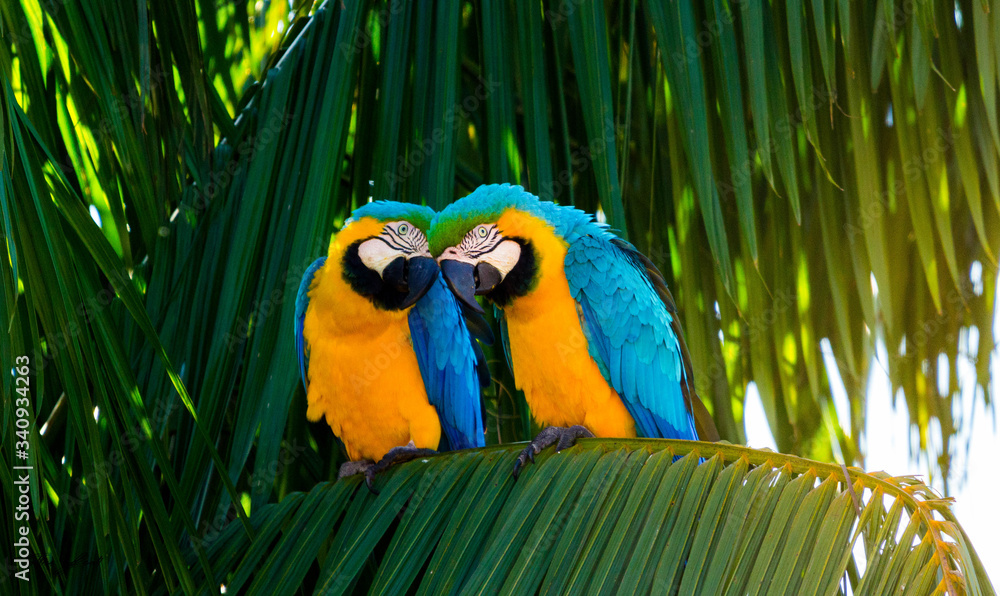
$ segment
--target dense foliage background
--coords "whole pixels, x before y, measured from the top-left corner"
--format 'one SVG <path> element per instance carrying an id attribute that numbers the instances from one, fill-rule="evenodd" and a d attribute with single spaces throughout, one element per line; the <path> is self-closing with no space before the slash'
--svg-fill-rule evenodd
<path id="1" fill-rule="evenodd" d="M 825 461 L 864 465 L 866 378 L 871 366 L 885 367 L 913 425 L 912 449 L 928 454 L 932 473 L 949 479 L 956 430 L 970 421 L 955 416 L 961 366 L 975 366 L 976 400 L 993 408 L 989 388 L 1000 225 L 1000 128 L 996 101 L 1000 74 L 1000 12 L 991 0 L 768 1 L 696 0 L 504 2 L 491 0 L 274 2 L 20 0 L 1 2 L 0 86 L 0 219 L 6 258 L 0 259 L 0 283 L 5 327 L 0 354 L 5 370 L 24 353 L 32 359 L 32 500 L 40 523 L 37 550 L 47 582 L 71 587 L 99 573 L 106 589 L 158 585 L 195 590 L 184 558 L 195 551 L 200 574 L 213 567 L 203 551 L 185 546 L 237 524 L 247 527 L 254 512 L 332 476 L 341 457 L 326 425 L 307 424 L 291 334 L 294 292 L 305 269 L 352 209 L 373 196 L 441 206 L 484 182 L 515 181 L 544 197 L 597 212 L 660 265 L 679 304 L 700 391 L 726 440 L 742 443 L 746 384 L 755 383 L 779 450 Z M 489 442 L 527 439 L 533 429 L 501 357 L 494 358 L 496 382 L 487 393 Z M 5 409 L 1 436 L 3 503 L 13 503 L 12 413 Z M 848 404 L 833 405 L 830 379 L 847 387 Z M 823 363 L 826 341 L 836 366 Z"/>

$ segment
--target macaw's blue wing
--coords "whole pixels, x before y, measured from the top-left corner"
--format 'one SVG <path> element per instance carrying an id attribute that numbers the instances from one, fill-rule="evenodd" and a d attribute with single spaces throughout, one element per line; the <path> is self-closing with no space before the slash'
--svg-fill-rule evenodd
<path id="1" fill-rule="evenodd" d="M 482 447 L 485 443 L 476 353 L 459 304 L 440 275 L 425 296 L 418 301 L 409 313 L 409 324 L 412 341 L 429 401 L 437 410 L 447 444 L 442 443 L 442 449 L 458 449 Z"/>
<path id="2" fill-rule="evenodd" d="M 309 356 L 309 348 L 304 339 L 304 323 L 309 302 L 308 294 L 317 271 L 325 264 L 327 257 L 321 257 L 312 263 L 305 272 L 297 293 L 295 305 L 295 345 L 298 356 L 301 377 L 304 386 L 308 392 L 308 379 L 307 372 Z"/>
<path id="3" fill-rule="evenodd" d="M 691 388 L 682 347 L 666 287 L 655 267 L 629 244 L 614 238 L 583 236 L 570 243 L 565 261 L 565 270 L 571 293 L 578 304 L 583 328 L 588 341 L 588 349 L 604 376 L 621 398 L 635 421 L 637 435 L 647 437 L 698 440 L 692 412 L 691 398 L 698 399 Z"/>

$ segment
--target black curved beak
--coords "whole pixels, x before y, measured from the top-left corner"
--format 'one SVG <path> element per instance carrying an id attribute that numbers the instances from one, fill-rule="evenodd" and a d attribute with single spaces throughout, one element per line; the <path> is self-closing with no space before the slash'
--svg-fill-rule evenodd
<path id="1" fill-rule="evenodd" d="M 407 274 L 407 295 L 400 308 L 406 308 L 413 305 L 427 293 L 431 286 L 437 279 L 439 272 L 438 264 L 432 257 L 420 257 L 409 258 L 406 264 Z"/>
<path id="2" fill-rule="evenodd" d="M 500 271 L 495 267 L 488 263 L 483 262 L 478 264 L 475 269 L 476 295 L 483 295 L 493 290 L 502 280 Z"/>
<path id="3" fill-rule="evenodd" d="M 473 265 L 460 261 L 445 259 L 440 262 L 440 269 L 449 287 L 459 300 L 471 309 L 480 314 L 485 312 L 475 299 L 476 289 L 476 282 L 475 269 Z"/>
<path id="4" fill-rule="evenodd" d="M 399 307 L 401 310 L 411 306 L 424 296 L 437 277 L 439 269 L 434 259 L 430 257 L 413 257 L 409 259 L 401 256 L 392 261 L 382 272 L 383 282 L 398 292 L 406 295 Z"/>
<path id="5" fill-rule="evenodd" d="M 409 285 L 407 277 L 407 259 L 401 256 L 394 259 L 390 264 L 386 266 L 382 273 L 382 278 L 385 283 L 400 293 L 407 293 L 409 290 Z"/>
<path id="6" fill-rule="evenodd" d="M 445 259 L 441 261 L 441 270 L 449 286 L 464 304 L 479 314 L 485 313 L 473 296 L 487 294 L 495 288 L 502 280 L 500 271 L 491 264 L 483 262 L 474 266 L 464 262 Z"/>

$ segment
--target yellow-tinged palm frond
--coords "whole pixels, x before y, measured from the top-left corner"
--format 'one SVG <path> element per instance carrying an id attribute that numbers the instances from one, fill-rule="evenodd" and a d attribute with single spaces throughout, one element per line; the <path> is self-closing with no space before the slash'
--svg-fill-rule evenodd
<path id="1" fill-rule="evenodd" d="M 942 499 L 915 477 L 894 477 L 733 445 L 665 440 L 588 440 L 558 454 L 547 450 L 515 482 L 510 473 L 518 445 L 451 453 L 405 464 L 377 479 L 378 496 L 371 494 L 358 477 L 319 485 L 307 493 L 295 493 L 251 516 L 259 538 L 251 543 L 235 525 L 206 546 L 219 568 L 210 584 L 247 594 L 340 593 L 530 593 L 833 594 L 863 594 L 995 594 L 972 546 L 950 510 L 950 499 Z"/>

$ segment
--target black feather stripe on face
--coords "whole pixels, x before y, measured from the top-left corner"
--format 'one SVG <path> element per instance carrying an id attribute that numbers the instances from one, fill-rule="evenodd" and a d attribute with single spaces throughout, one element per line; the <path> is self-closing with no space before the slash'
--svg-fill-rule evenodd
<path id="1" fill-rule="evenodd" d="M 411 254 L 417 254 L 428 251 L 428 243 L 426 237 L 420 229 L 405 221 L 386 225 L 378 238 L 392 248 Z"/>
<path id="2" fill-rule="evenodd" d="M 495 225 L 487 226 L 479 226 L 464 237 L 462 242 L 459 246 L 460 251 L 471 259 L 477 259 L 481 256 L 490 252 L 496 248 L 503 239 Z M 480 230 L 484 230 L 485 236 L 478 236 L 477 234 Z"/>
<path id="3" fill-rule="evenodd" d="M 355 292 L 370 299 L 376 307 L 385 310 L 399 310 L 407 294 L 400 292 L 386 284 L 378 273 L 368 268 L 361 259 L 359 253 L 359 248 L 364 240 L 358 240 L 350 245 L 345 252 L 342 262 L 343 278 Z"/>
<path id="4" fill-rule="evenodd" d="M 505 239 L 518 243 L 521 247 L 520 256 L 516 264 L 505 277 L 486 297 L 500 308 L 507 306 L 513 299 L 527 294 L 536 286 L 538 271 L 538 259 L 530 241 L 519 237 L 510 237 Z"/>

